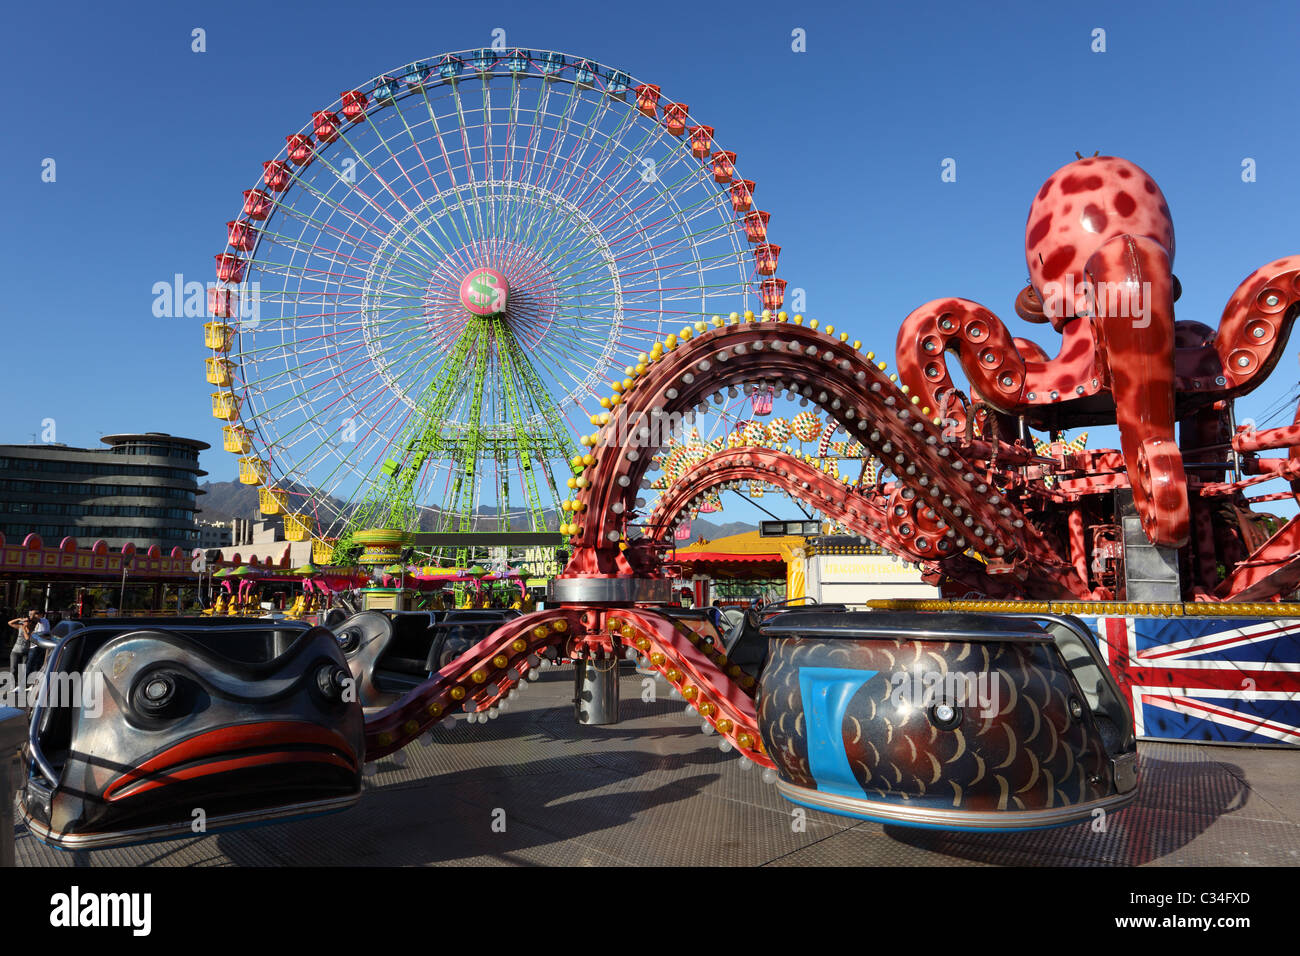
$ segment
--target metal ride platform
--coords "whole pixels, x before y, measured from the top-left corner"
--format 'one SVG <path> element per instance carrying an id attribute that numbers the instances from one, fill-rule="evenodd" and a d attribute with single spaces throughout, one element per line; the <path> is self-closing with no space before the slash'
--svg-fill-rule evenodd
<path id="1" fill-rule="evenodd" d="M 701 734 L 699 718 L 659 680 L 654 702 L 642 701 L 644 676 L 623 668 L 619 725 L 582 727 L 573 720 L 573 670 L 565 666 L 548 670 L 511 709 L 489 724 L 467 724 L 463 718 L 434 727 L 431 746 L 418 743 L 381 761 L 357 807 L 330 816 L 208 836 L 92 852 L 64 852 L 43 846 L 15 821 L 17 866 L 279 866 L 392 865 L 935 866 L 969 865 L 1136 866 L 1203 866 L 1300 865 L 1300 750 L 1159 743 L 1139 743 L 1140 792 L 1134 803 L 1100 821 L 1023 833 L 961 833 L 907 829 L 807 811 L 800 830 L 794 806 L 718 746 L 718 737 Z"/>

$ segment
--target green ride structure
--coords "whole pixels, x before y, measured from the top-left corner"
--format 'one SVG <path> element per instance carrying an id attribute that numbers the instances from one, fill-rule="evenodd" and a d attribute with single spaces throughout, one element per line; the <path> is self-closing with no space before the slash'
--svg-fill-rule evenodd
<path id="1" fill-rule="evenodd" d="M 551 461 L 571 458 L 576 447 L 559 411 L 510 326 L 507 279 L 491 268 L 479 268 L 466 277 L 461 296 L 467 317 L 448 358 L 419 400 L 420 414 L 399 444 L 401 457 L 386 458 L 380 469 L 383 476 L 372 499 L 354 510 L 334 549 L 340 562 L 356 555 L 352 535 L 361 529 L 413 529 L 421 526 L 416 489 L 427 462 L 443 459 L 452 463 L 451 485 L 433 530 L 439 532 L 485 530 L 476 518 L 479 461 L 493 461 L 497 475 L 506 475 L 515 461 L 525 495 L 523 516 L 531 533 L 557 529 L 553 506 L 560 498 Z M 511 531 L 510 481 L 503 480 L 498 490 L 498 507 L 486 530 Z M 484 419 L 485 396 L 503 395 L 506 417 Z M 457 548 L 454 561 L 462 567 L 470 563 L 468 548 Z M 464 403 L 468 406 L 468 421 L 462 425 L 452 413 Z M 539 489 L 537 471 L 549 496 L 544 499 Z"/>

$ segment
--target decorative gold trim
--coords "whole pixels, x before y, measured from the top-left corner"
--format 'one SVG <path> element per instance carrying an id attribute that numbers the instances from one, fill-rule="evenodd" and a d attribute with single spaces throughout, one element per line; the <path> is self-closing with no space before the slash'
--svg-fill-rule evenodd
<path id="1" fill-rule="evenodd" d="M 1003 614 L 1055 614 L 1118 617 L 1142 616 L 1151 617 L 1260 617 L 1277 619 L 1300 618 L 1300 604 L 1287 602 L 1150 603 L 1138 602 L 1081 602 L 985 600 L 897 599 L 868 600 L 865 605 L 874 610 L 904 611 L 975 612 Z"/>

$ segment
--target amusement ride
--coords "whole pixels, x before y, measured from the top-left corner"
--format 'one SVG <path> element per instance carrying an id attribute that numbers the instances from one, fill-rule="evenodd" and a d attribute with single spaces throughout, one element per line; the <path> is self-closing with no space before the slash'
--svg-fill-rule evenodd
<path id="1" fill-rule="evenodd" d="M 693 707 L 706 734 L 797 803 L 872 820 L 924 827 L 1011 830 L 1067 824 L 1122 807 L 1137 795 L 1136 736 L 1156 736 L 1152 699 L 1184 716 L 1201 708 L 1248 739 L 1300 744 L 1292 594 L 1300 584 L 1300 518 L 1266 523 L 1252 505 L 1300 494 L 1300 424 L 1261 430 L 1236 424 L 1232 406 L 1275 370 L 1300 307 L 1300 255 L 1258 267 L 1230 295 L 1217 326 L 1175 314 L 1174 225 L 1162 192 L 1146 170 L 1117 156 L 1079 157 L 1050 175 L 1031 201 L 1024 244 L 1030 281 L 1013 299 L 1017 315 L 1061 334 L 1057 356 L 1012 333 L 990 307 L 963 298 L 935 298 L 905 317 L 896 342 L 897 371 L 836 325 L 785 313 L 765 214 L 712 133 L 653 85 L 584 59 L 554 53 L 467 51 L 380 76 L 314 116 L 249 192 L 218 264 L 217 316 L 208 326 L 214 411 L 268 503 L 337 553 L 361 543 L 390 560 L 429 507 L 442 527 L 467 530 L 489 496 L 493 521 L 542 525 L 552 496 L 569 557 L 542 609 L 511 618 L 402 690 L 390 682 L 399 617 L 368 609 L 326 631 L 303 624 L 91 625 L 64 636 L 50 665 L 106 675 L 120 708 L 95 721 L 35 716 L 23 810 L 33 832 L 60 847 L 91 847 L 185 833 L 192 802 L 220 789 L 229 826 L 339 808 L 360 798 L 362 773 L 452 715 L 486 723 L 552 660 L 574 660 L 579 684 L 617 705 L 617 679 L 607 662 L 635 656 Z M 704 613 L 676 607 L 670 557 L 680 526 L 727 488 L 776 488 L 923 571 L 944 599 L 854 611 L 824 605 L 749 616 L 725 635 Z M 697 437 L 647 436 L 640 423 L 671 415 L 688 421 L 731 393 L 752 403 L 753 418 L 716 446 Z M 1003 689 L 992 705 L 899 699 L 894 691 L 925 673 L 963 674 Z M 1068 428 L 1118 426 L 1120 449 L 1095 449 L 1056 438 Z M 775 395 L 815 405 L 810 417 L 762 423 Z M 572 450 L 567 414 L 586 401 L 594 410 Z M 261 282 L 261 317 L 239 316 L 247 282 Z M 1225 645 L 1250 649 L 1248 696 Z M 789 448 L 793 429 L 820 445 L 816 457 Z M 241 648 L 216 652 L 221 629 Z"/>
<path id="2" fill-rule="evenodd" d="M 604 379 L 631 375 L 643 350 L 674 327 L 737 307 L 780 306 L 783 282 L 775 277 L 781 247 L 767 242 L 768 214 L 754 206 L 755 184 L 737 172 L 736 159 L 683 104 L 620 70 L 555 52 L 470 50 L 409 64 L 342 94 L 287 139 L 227 226 L 227 249 L 216 257 L 218 284 L 210 295 L 214 320 L 205 327 L 213 415 L 226 422 L 224 447 L 240 456 L 240 481 L 260 487 L 263 513 L 284 516 L 287 534 L 313 538 L 343 563 L 357 556 L 352 535 L 368 528 L 438 531 L 555 531 L 572 459 L 582 457 L 572 435 L 587 422 Z"/>

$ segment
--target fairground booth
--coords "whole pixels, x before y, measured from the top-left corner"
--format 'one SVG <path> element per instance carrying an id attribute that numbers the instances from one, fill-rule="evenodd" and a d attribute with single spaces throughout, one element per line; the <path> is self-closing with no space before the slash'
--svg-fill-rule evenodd
<path id="1" fill-rule="evenodd" d="M 182 613 L 197 606 L 200 575 L 191 558 L 178 547 L 165 554 L 157 545 L 139 553 L 131 543 L 112 550 L 102 539 L 84 547 L 73 537 L 65 537 L 57 546 L 47 545 L 38 534 L 28 534 L 20 543 L 8 542 L 0 533 L 0 603 L 16 612 L 34 608 L 66 617 L 82 617 L 114 611 Z"/>
<path id="2" fill-rule="evenodd" d="M 817 602 L 864 606 L 871 600 L 905 598 L 937 598 L 938 589 L 924 581 L 918 569 L 851 535 L 773 534 L 765 529 L 698 542 L 676 551 L 675 561 L 681 568 L 684 588 L 690 588 L 692 604 L 703 607 L 721 599 L 724 605 L 748 605 L 755 597 L 766 603 L 806 597 Z M 808 522 L 776 522 L 795 530 Z"/>

